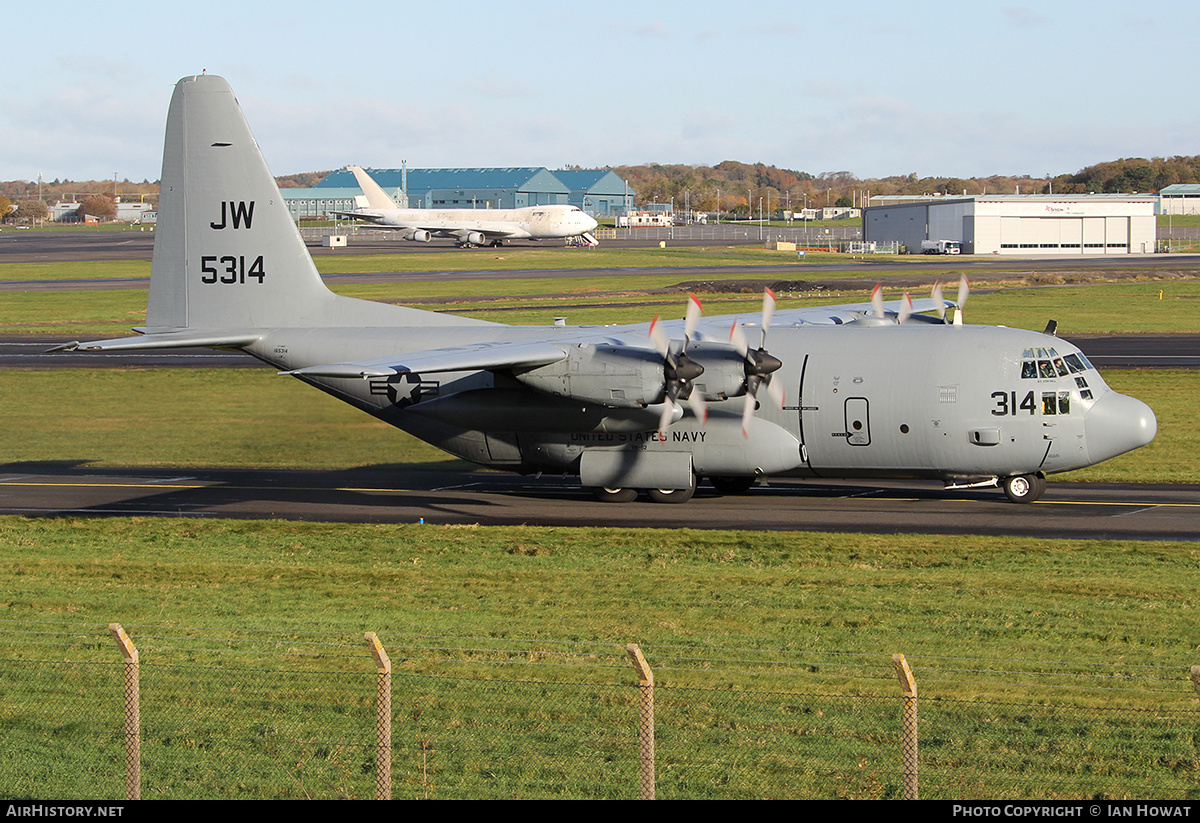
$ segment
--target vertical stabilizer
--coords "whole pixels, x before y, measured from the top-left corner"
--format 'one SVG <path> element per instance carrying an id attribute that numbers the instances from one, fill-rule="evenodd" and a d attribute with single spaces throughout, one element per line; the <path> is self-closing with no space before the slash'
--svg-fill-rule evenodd
<path id="1" fill-rule="evenodd" d="M 145 332 L 152 334 L 188 329 L 259 329 L 271 327 L 329 327 L 465 325 L 484 322 L 336 295 L 324 285 L 227 81 L 218 76 L 203 75 L 184 78 L 176 84 L 168 114 L 155 243 Z"/>
<path id="2" fill-rule="evenodd" d="M 280 325 L 304 325 L 333 297 L 321 280 L 228 83 L 220 76 L 202 75 L 181 79 L 176 86 L 167 119 L 159 210 L 147 318 L 147 331 L 186 328 L 227 328 Z"/>
<path id="3" fill-rule="evenodd" d="M 370 209 L 398 209 L 398 205 L 370 176 L 365 170 L 357 166 L 348 166 L 347 169 L 352 172 L 360 188 L 366 196 Z"/>

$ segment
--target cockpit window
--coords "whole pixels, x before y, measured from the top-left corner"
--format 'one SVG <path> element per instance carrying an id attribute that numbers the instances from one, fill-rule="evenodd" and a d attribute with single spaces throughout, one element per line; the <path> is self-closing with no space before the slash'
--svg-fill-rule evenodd
<path id="1" fill-rule="evenodd" d="M 1023 350 L 1021 373 L 1022 379 L 1048 379 L 1082 373 L 1089 369 L 1094 368 L 1081 352 L 1070 353 L 1060 356 L 1055 347 L 1030 349 Z"/>

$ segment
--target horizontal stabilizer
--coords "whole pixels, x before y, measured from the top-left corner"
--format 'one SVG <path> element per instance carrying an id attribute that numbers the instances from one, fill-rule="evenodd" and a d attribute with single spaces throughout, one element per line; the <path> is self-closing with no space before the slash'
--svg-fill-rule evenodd
<path id="1" fill-rule="evenodd" d="M 367 360 L 306 367 L 279 373 L 285 375 L 314 377 L 359 378 L 384 377 L 408 373 L 460 372 L 501 369 L 534 368 L 557 362 L 566 358 L 566 353 L 561 347 L 546 343 L 495 343 L 475 346 L 441 349 Z"/>
<path id="2" fill-rule="evenodd" d="M 74 341 L 54 347 L 46 352 L 95 351 L 119 351 L 169 349 L 197 347 L 224 348 L 241 348 L 260 340 L 264 332 L 253 330 L 224 331 L 220 330 L 185 330 L 183 331 L 148 334 L 131 337 L 85 342 Z"/>

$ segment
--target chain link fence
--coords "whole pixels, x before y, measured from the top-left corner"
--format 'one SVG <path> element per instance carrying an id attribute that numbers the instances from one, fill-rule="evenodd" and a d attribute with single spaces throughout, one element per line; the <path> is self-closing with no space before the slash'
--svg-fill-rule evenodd
<path id="1" fill-rule="evenodd" d="M 96 799 L 149 798 L 423 798 L 728 799 L 755 798 L 982 799 L 1200 799 L 1200 668 L 1147 666 L 1082 666 L 1056 662 L 905 659 L 902 655 L 650 646 L 503 639 L 319 635 L 189 629 L 5 625 L 0 632 L 0 794 L 13 798 Z"/>

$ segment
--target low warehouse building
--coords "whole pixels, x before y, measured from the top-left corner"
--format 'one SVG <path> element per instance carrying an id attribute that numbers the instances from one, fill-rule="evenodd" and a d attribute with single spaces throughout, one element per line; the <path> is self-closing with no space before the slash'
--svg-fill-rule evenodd
<path id="1" fill-rule="evenodd" d="M 987 195 L 909 198 L 873 198 L 863 217 L 864 240 L 877 243 L 898 242 L 911 253 L 920 253 L 925 241 L 955 241 L 967 254 L 1138 254 L 1155 252 L 1157 196 L 1149 195 L 1088 194 L 1084 195 Z"/>

